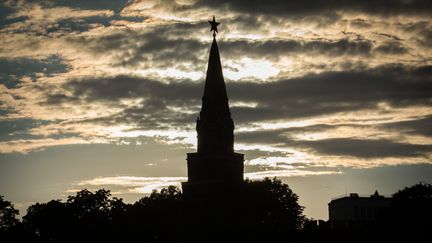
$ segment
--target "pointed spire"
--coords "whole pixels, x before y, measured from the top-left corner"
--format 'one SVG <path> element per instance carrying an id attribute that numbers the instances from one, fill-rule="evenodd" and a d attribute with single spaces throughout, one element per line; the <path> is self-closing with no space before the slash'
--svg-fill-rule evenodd
<path id="1" fill-rule="evenodd" d="M 202 108 L 197 122 L 198 142 L 198 152 L 210 152 L 214 153 L 229 152 L 233 152 L 234 134 L 233 136 L 234 125 L 231 116 L 228 103 L 228 98 L 225 85 L 220 58 L 219 51 L 215 36 L 214 35 L 210 52 L 206 77 L 204 92 L 202 99 Z"/>
<path id="2" fill-rule="evenodd" d="M 215 114 L 222 115 L 221 113 L 227 113 L 224 115 L 229 115 L 228 99 L 222 69 L 219 52 L 216 40 L 214 37 L 210 52 L 206 77 L 203 100 L 202 112 L 206 113 L 210 112 Z"/>
<path id="3" fill-rule="evenodd" d="M 213 41 L 211 46 L 206 77 L 205 84 L 204 92 L 202 100 L 202 109 L 200 115 L 201 119 L 214 119 L 218 116 L 218 119 L 230 119 L 230 114 L 228 102 L 228 98 L 225 85 L 220 58 L 219 51 L 215 35 L 213 35 Z M 212 21 L 208 21 L 212 26 L 212 31 L 217 31 L 216 26 L 220 24 L 216 22 L 214 16 Z"/>

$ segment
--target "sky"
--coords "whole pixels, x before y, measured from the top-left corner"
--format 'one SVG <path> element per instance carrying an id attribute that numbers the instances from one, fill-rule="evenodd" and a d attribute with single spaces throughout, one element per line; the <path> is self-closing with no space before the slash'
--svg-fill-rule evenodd
<path id="1" fill-rule="evenodd" d="M 245 178 L 256 179 L 276 176 L 289 185 L 298 196 L 306 216 L 318 219 L 328 219 L 327 205 L 331 199 L 352 192 L 369 195 L 376 191 L 388 196 L 403 188 L 421 182 L 432 182 L 432 1 L 424 0 L 264 1 L 252 0 L 211 1 L 207 0 L 76 0 L 16 1 L 4 0 L 0 5 L 0 195 L 13 202 L 23 216 L 28 205 L 53 199 L 63 199 L 84 188 L 93 189 L 108 188 L 114 196 L 133 202 L 155 189 L 187 180 L 186 153 L 196 151 L 195 121 L 199 113 L 212 35 L 208 22 L 214 15 L 219 24 L 217 38 L 235 130 L 235 151 L 245 154 Z"/>

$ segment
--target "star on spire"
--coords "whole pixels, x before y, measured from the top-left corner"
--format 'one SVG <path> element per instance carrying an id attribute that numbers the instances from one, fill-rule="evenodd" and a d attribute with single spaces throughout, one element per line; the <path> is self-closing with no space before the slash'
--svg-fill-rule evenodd
<path id="1" fill-rule="evenodd" d="M 216 35 L 216 32 L 218 32 L 217 27 L 220 23 L 216 22 L 215 20 L 215 16 L 213 16 L 213 20 L 212 21 L 208 21 L 211 25 L 211 30 L 209 31 L 213 31 L 213 37 L 217 36 Z"/>

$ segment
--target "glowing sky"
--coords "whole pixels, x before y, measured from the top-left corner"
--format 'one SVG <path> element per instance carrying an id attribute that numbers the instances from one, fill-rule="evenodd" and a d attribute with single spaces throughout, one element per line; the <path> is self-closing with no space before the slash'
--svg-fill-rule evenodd
<path id="1" fill-rule="evenodd" d="M 432 2 L 427 0 L 275 1 L 242 0 L 222 1 L 191 0 L 129 1 L 88 0 L 16 1 L 5 0 L 0 4 L 0 193 L 22 210 L 31 203 L 61 198 L 82 188 L 108 188 L 116 195 L 133 202 L 153 189 L 187 180 L 185 153 L 194 151 L 196 143 L 195 120 L 200 109 L 203 83 L 212 36 L 207 22 L 214 14 L 219 23 L 218 43 L 235 127 L 235 150 L 245 154 L 245 177 L 253 179 L 277 176 L 289 184 L 299 196 L 307 216 L 326 219 L 329 199 L 347 192 L 372 193 L 377 189 L 386 195 L 421 181 L 432 183 Z"/>

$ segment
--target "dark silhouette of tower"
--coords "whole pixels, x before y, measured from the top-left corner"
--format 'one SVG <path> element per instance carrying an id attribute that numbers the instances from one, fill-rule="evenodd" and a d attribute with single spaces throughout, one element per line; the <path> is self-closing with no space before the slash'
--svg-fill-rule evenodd
<path id="1" fill-rule="evenodd" d="M 198 135 L 198 148 L 196 153 L 187 153 L 188 181 L 182 184 L 183 192 L 186 197 L 200 199 L 205 199 L 235 193 L 235 189 L 239 187 L 243 181 L 243 170 L 244 154 L 234 153 L 234 125 L 229 108 L 228 100 L 217 43 L 215 38 L 218 24 L 213 17 L 213 21 L 209 21 L 212 26 L 211 30 L 214 31 L 212 45 L 210 51 L 201 111 L 196 123 L 196 128 Z"/>

